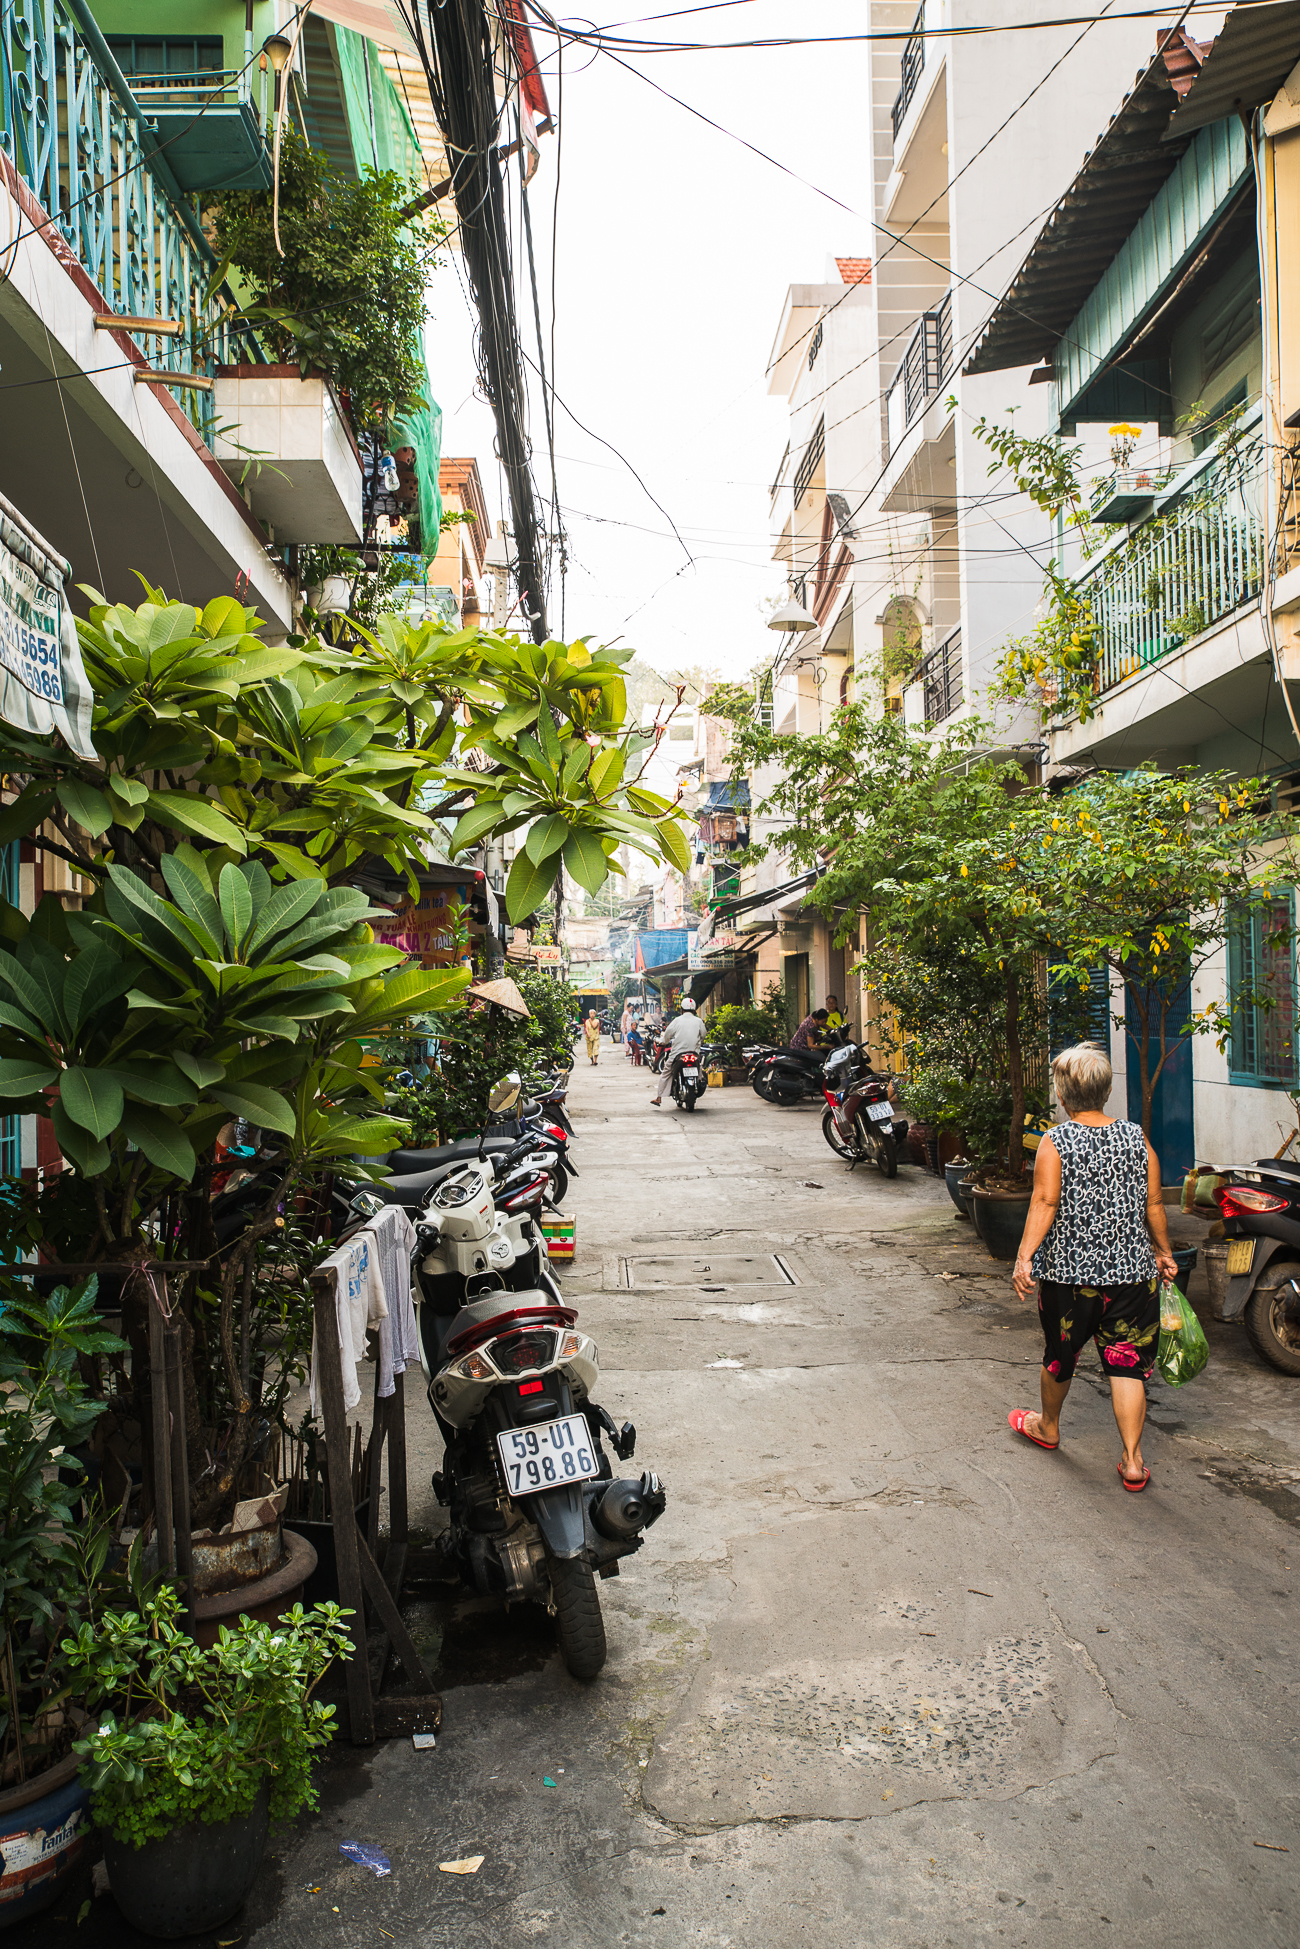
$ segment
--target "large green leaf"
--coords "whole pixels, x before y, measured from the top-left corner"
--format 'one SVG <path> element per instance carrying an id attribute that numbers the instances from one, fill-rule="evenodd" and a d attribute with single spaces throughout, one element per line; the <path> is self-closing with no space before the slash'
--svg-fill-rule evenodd
<path id="1" fill-rule="evenodd" d="M 198 929 L 207 952 L 214 954 L 219 951 L 223 932 L 223 921 L 220 906 L 213 894 L 203 855 L 186 843 L 178 847 L 174 853 L 164 854 L 161 864 L 162 874 L 175 903 Z"/>
<path id="2" fill-rule="evenodd" d="M 192 1179 L 196 1164 L 195 1148 L 184 1132 L 160 1111 L 129 1105 L 123 1111 L 121 1129 L 126 1138 L 142 1151 L 151 1164 L 188 1182 Z"/>
<path id="3" fill-rule="evenodd" d="M 500 799 L 485 797 L 463 814 L 458 821 L 451 838 L 449 850 L 453 853 L 473 843 L 492 830 L 505 815 L 503 804 Z"/>
<path id="4" fill-rule="evenodd" d="M 59 1075 L 58 1068 L 51 1063 L 40 1063 L 37 1058 L 16 1057 L 0 1059 L 0 1097 L 20 1097 L 33 1094 L 54 1083 Z"/>
<path id="5" fill-rule="evenodd" d="M 553 813 L 537 821 L 529 829 L 525 842 L 525 850 L 530 861 L 539 866 L 561 850 L 569 831 L 568 823 L 560 813 Z M 555 870 L 554 864 L 550 870 L 553 879 Z"/>
<path id="6" fill-rule="evenodd" d="M 512 922 L 518 923 L 535 910 L 545 898 L 552 886 L 556 876 L 556 857 L 552 857 L 539 866 L 531 860 L 525 850 L 519 850 L 512 863 L 506 887 L 506 904 L 508 916 Z"/>
<path id="7" fill-rule="evenodd" d="M 228 941 L 232 952 L 238 951 L 253 920 L 253 897 L 245 875 L 232 863 L 227 863 L 221 870 L 218 883 L 218 893 Z"/>
<path id="8" fill-rule="evenodd" d="M 124 1100 L 122 1085 L 105 1072 L 72 1065 L 62 1073 L 60 1080 L 60 1097 L 67 1115 L 76 1124 L 98 1138 L 107 1138 L 117 1130 L 121 1120 Z"/>
<path id="9" fill-rule="evenodd" d="M 93 1138 L 87 1130 L 75 1123 L 60 1100 L 53 1104 L 51 1119 L 59 1148 L 85 1178 L 94 1178 L 107 1169 L 110 1159 L 109 1146 L 104 1140 Z"/>
<path id="10" fill-rule="evenodd" d="M 165 790 L 150 793 L 147 805 L 148 814 L 163 824 L 227 846 L 241 854 L 247 851 L 245 834 L 208 798 L 188 792 Z"/>
<path id="11" fill-rule="evenodd" d="M 217 1087 L 212 1089 L 211 1095 L 234 1115 L 246 1117 L 256 1126 L 275 1130 L 287 1135 L 293 1135 L 296 1125 L 295 1113 L 284 1097 L 273 1091 L 245 1081 L 236 1087 Z"/>
<path id="12" fill-rule="evenodd" d="M 116 811 L 107 794 L 102 790 L 79 778 L 65 777 L 59 781 L 57 789 L 59 800 L 71 817 L 93 837 L 98 837 L 113 823 Z"/>
<path id="13" fill-rule="evenodd" d="M 121 1085 L 124 1091 L 151 1105 L 182 1107 L 192 1104 L 196 1094 L 196 1088 L 182 1076 L 170 1060 L 165 1058 L 155 1062 L 121 1062 L 103 1066 L 100 1073 Z"/>
<path id="14" fill-rule="evenodd" d="M 664 857 L 674 866 L 684 873 L 688 872 L 691 864 L 691 853 L 681 826 L 673 818 L 667 818 L 658 828 L 658 836 Z"/>
<path id="15" fill-rule="evenodd" d="M 222 1079 L 226 1072 L 226 1064 L 212 1059 L 198 1057 L 186 1052 L 176 1051 L 173 1058 L 178 1068 L 200 1089 L 205 1089 Z"/>
<path id="16" fill-rule="evenodd" d="M 563 850 L 564 864 L 573 878 L 590 892 L 597 893 L 608 876 L 608 857 L 597 833 L 588 828 L 577 828 L 571 834 Z"/>
<path id="17" fill-rule="evenodd" d="M 322 894 L 322 885 L 316 878 L 292 883 L 277 890 L 265 904 L 256 919 L 246 942 L 245 951 L 250 960 L 263 947 L 298 924 L 316 905 Z"/>
<path id="18" fill-rule="evenodd" d="M 406 970 L 384 982 L 382 995 L 363 1001 L 349 1022 L 349 1032 L 354 1035 L 369 1034 L 386 1022 L 399 1020 L 411 1014 L 438 1010 L 451 1006 L 472 978 L 467 970 L 460 967 L 430 971 Z"/>

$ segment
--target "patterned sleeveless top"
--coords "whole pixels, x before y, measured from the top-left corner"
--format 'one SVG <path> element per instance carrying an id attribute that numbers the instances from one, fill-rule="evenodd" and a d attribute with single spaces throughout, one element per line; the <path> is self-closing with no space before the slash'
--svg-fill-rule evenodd
<path id="1" fill-rule="evenodd" d="M 1060 1156 L 1062 1183 L 1057 1216 L 1033 1259 L 1034 1278 L 1073 1284 L 1133 1284 L 1156 1276 L 1157 1266 L 1146 1222 L 1148 1162 L 1146 1145 L 1140 1125 L 1118 1120 L 1102 1128 L 1071 1122 L 1053 1126 L 1048 1137 Z"/>

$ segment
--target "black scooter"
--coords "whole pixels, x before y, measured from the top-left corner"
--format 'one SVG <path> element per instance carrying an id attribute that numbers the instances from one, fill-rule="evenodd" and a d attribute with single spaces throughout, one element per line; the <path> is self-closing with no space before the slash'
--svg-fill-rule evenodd
<path id="1" fill-rule="evenodd" d="M 1226 1181 L 1213 1192 L 1229 1242 L 1227 1291 L 1223 1313 L 1224 1321 L 1244 1320 L 1246 1331 L 1259 1354 L 1282 1373 L 1300 1376 L 1300 1162 L 1269 1158 L 1225 1172 Z"/>
<path id="2" fill-rule="evenodd" d="M 835 1048 L 848 1045 L 850 1039 L 846 1030 L 832 1033 L 820 1049 L 781 1048 L 758 1056 L 750 1068 L 751 1087 L 765 1101 L 781 1107 L 789 1107 L 806 1100 L 822 1100 L 826 1060 Z"/>

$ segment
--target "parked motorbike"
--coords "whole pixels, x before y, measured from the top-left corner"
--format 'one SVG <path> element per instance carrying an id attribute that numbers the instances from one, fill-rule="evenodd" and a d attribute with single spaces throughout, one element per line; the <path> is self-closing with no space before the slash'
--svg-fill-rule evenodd
<path id="1" fill-rule="evenodd" d="M 633 1458 L 637 1431 L 626 1420 L 620 1428 L 594 1398 L 599 1375 L 597 1347 L 577 1326 L 577 1311 L 564 1306 L 547 1267 L 534 1287 L 508 1285 L 506 1263 L 532 1265 L 531 1246 L 520 1260 L 506 1190 L 520 1161 L 507 1154 L 456 1166 L 431 1195 L 418 1223 L 415 1285 L 421 1354 L 431 1406 L 445 1441 L 444 1465 L 433 1477 L 434 1491 L 451 1516 L 440 1548 L 464 1580 L 481 1593 L 542 1602 L 555 1613 L 563 1661 L 574 1678 L 592 1680 L 606 1663 L 606 1643 L 596 1578 L 617 1575 L 620 1559 L 636 1551 L 666 1505 L 666 1493 L 654 1472 L 615 1478 L 604 1440 L 621 1463 Z M 473 1281 L 491 1276 L 501 1283 L 468 1297 Z"/>
<path id="2" fill-rule="evenodd" d="M 1229 1241 L 1228 1280 L 1223 1316 L 1228 1322 L 1243 1319 L 1248 1336 L 1259 1354 L 1282 1373 L 1300 1376 L 1300 1163 L 1273 1158 L 1231 1169 L 1213 1193 Z"/>
<path id="3" fill-rule="evenodd" d="M 891 1179 L 897 1176 L 899 1151 L 909 1127 L 907 1120 L 899 1117 L 888 1097 L 890 1078 L 876 1075 L 857 1044 L 835 1049 L 824 1065 L 823 1093 L 828 1105 L 822 1119 L 823 1136 L 836 1154 L 848 1160 L 852 1169 L 859 1161 L 874 1160 L 884 1177 Z"/>
<path id="4" fill-rule="evenodd" d="M 750 1066 L 750 1085 L 764 1100 L 781 1107 L 789 1107 L 802 1101 L 819 1098 L 823 1093 L 823 1077 L 826 1059 L 832 1049 L 846 1043 L 847 1031 L 834 1032 L 822 1049 L 773 1048 L 756 1056 Z"/>

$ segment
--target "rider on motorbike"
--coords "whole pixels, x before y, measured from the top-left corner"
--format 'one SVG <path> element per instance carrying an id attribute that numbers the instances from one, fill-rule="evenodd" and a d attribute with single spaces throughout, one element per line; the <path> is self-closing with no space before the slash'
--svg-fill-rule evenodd
<path id="1" fill-rule="evenodd" d="M 828 1011 L 823 1008 L 812 1012 L 800 1023 L 791 1040 L 791 1049 L 808 1050 L 819 1047 L 827 1028 Z"/>
<path id="2" fill-rule="evenodd" d="M 705 1027 L 697 1013 L 695 1001 L 687 995 L 681 1002 L 682 1013 L 673 1019 L 661 1033 L 657 1041 L 665 1051 L 664 1069 L 658 1080 L 658 1090 L 651 1100 L 652 1106 L 660 1105 L 665 1087 L 671 1092 L 672 1079 L 685 1052 L 698 1049 L 705 1040 Z"/>

